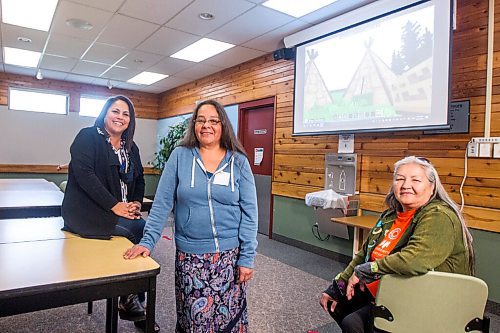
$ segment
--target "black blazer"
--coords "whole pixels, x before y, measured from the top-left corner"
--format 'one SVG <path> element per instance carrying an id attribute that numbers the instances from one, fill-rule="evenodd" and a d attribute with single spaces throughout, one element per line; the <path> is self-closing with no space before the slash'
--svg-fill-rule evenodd
<path id="1" fill-rule="evenodd" d="M 119 168 L 120 166 L 118 157 L 104 136 L 99 134 L 96 127 L 88 127 L 81 130 L 70 147 L 71 159 L 69 166 L 68 180 L 62 205 L 62 216 L 64 220 L 64 229 L 78 234 L 84 237 L 109 239 L 118 221 L 118 216 L 111 211 L 112 207 L 122 200 L 121 193 Z M 134 142 L 130 154 L 130 168 L 133 174 L 130 181 L 127 185 L 127 198 L 129 202 L 138 201 L 142 203 L 145 185 L 143 171 L 138 148 Z"/>

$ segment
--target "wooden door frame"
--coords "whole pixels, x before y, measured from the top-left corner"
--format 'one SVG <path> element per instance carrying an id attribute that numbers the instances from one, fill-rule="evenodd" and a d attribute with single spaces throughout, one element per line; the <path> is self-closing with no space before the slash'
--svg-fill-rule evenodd
<path id="1" fill-rule="evenodd" d="M 238 119 L 240 120 L 238 123 L 238 137 L 241 141 L 243 130 L 243 116 L 244 112 L 250 109 L 265 107 L 273 107 L 273 122 L 272 126 L 273 131 L 272 136 L 272 150 L 271 157 L 272 155 L 271 168 L 271 184 L 270 203 L 269 226 L 268 235 L 269 239 L 272 239 L 273 221 L 273 208 L 274 196 L 272 193 L 272 184 L 274 177 L 274 154 L 275 138 L 276 116 L 276 96 L 265 98 L 242 103 L 238 104 Z"/>

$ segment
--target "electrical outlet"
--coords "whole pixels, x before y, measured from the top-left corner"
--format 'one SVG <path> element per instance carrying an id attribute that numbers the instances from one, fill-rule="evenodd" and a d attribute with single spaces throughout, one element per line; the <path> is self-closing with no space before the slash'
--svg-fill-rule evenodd
<path id="1" fill-rule="evenodd" d="M 492 143 L 485 143 L 481 142 L 480 144 L 479 142 L 479 157 L 491 158 L 492 156 Z"/>
<path id="2" fill-rule="evenodd" d="M 493 153 L 493 157 L 496 158 L 500 158 L 500 143 L 496 143 L 495 145 L 494 143 Z"/>
<path id="3" fill-rule="evenodd" d="M 467 148 L 467 156 L 470 157 L 478 157 L 479 155 L 479 143 L 475 142 L 469 142 Z"/>
<path id="4" fill-rule="evenodd" d="M 496 143 L 500 143 L 500 137 L 475 137 L 471 139 L 471 142 L 484 143 L 489 143 L 493 144 Z"/>

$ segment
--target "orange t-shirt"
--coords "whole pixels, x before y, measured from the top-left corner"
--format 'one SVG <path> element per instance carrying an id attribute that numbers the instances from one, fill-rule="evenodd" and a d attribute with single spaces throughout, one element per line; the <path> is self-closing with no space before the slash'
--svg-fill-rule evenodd
<path id="1" fill-rule="evenodd" d="M 411 210 L 406 212 L 398 212 L 397 217 L 390 229 L 386 234 L 382 241 L 375 247 L 370 256 L 370 261 L 374 261 L 382 258 L 388 255 L 392 251 L 411 222 L 416 210 Z M 371 294 L 375 297 L 378 289 L 379 280 L 373 282 L 366 285 Z"/>

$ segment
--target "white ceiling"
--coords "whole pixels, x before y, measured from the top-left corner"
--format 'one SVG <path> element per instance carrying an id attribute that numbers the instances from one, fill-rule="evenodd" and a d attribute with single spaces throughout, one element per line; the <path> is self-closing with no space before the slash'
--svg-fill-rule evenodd
<path id="1" fill-rule="evenodd" d="M 366 4 L 375 0 L 341 0 L 298 19 L 260 5 L 265 0 L 59 0 L 50 30 L 45 32 L 2 23 L 0 27 L 1 36 L 0 45 L 42 52 L 42 56 L 39 65 L 44 78 L 48 78 L 106 86 L 109 80 L 114 87 L 154 93 L 159 93 L 282 48 L 284 37 Z M 168 57 L 201 37 L 206 37 L 235 44 L 233 48 L 198 63 Z M 142 71 L 156 72 L 170 76 L 150 86 L 132 84 L 125 82 Z M 0 71 L 4 72 L 35 76 L 38 69 L 20 67 L 3 64 L 3 51 L 0 55 Z M 66 21 L 71 18 L 83 19 L 93 24 L 93 29 L 86 31 L 67 26 Z M 212 21 L 205 21 L 198 18 L 198 13 L 209 12 L 216 16 Z M 17 37 L 29 37 L 32 43 L 19 42 Z"/>

